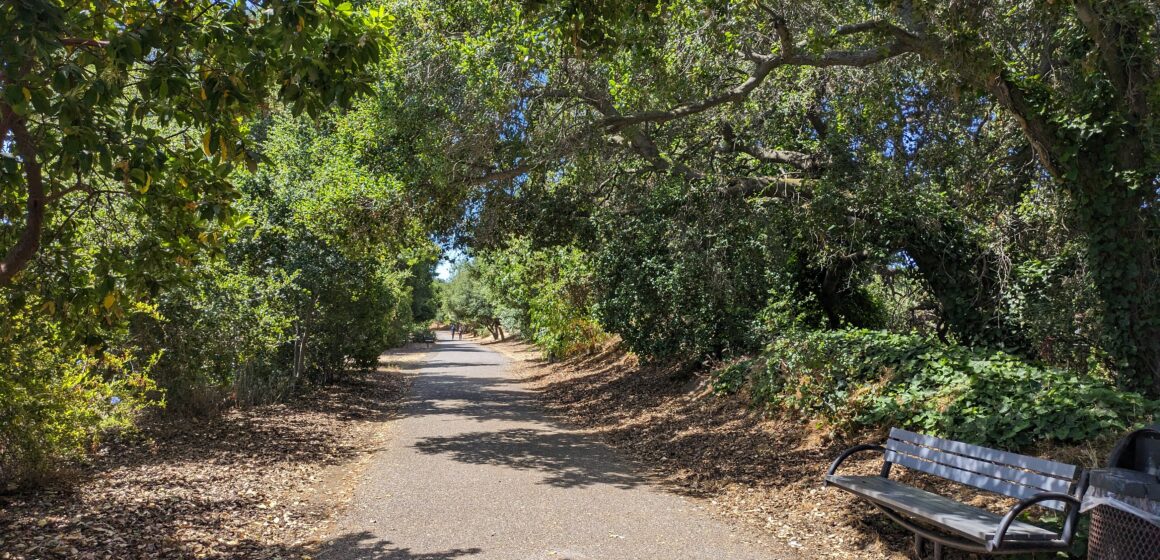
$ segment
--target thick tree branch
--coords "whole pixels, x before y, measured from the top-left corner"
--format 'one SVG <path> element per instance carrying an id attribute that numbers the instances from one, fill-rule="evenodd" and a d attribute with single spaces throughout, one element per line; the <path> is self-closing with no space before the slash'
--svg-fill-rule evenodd
<path id="1" fill-rule="evenodd" d="M 1095 44 L 1105 74 L 1114 87 L 1127 102 L 1129 110 L 1136 119 L 1145 118 L 1148 112 L 1146 73 L 1139 66 L 1146 57 L 1132 56 L 1122 50 L 1121 45 L 1137 45 L 1139 33 L 1127 28 L 1112 18 L 1106 18 L 1088 0 L 1078 0 L 1074 2 L 1078 18 Z"/>
<path id="2" fill-rule="evenodd" d="M 811 181 L 806 179 L 772 176 L 749 176 L 745 177 L 735 177 L 728 180 L 725 185 L 718 189 L 719 193 L 726 196 L 740 196 L 744 197 L 761 196 L 786 200 L 811 200 L 812 194 L 805 188 L 810 186 Z"/>
<path id="3" fill-rule="evenodd" d="M 5 114 L 0 114 L 0 145 L 1 147 L 6 140 L 11 127 L 10 119 L 8 116 L 9 112 Z"/>
<path id="4" fill-rule="evenodd" d="M 908 30 L 883 20 L 871 20 L 869 21 L 840 26 L 835 30 L 835 35 L 840 36 L 846 36 L 863 33 L 874 32 L 893 37 L 900 42 L 912 45 L 917 45 L 923 42 L 922 38 L 918 35 Z"/>
<path id="5" fill-rule="evenodd" d="M 757 64 L 753 72 L 744 82 L 721 93 L 702 100 L 684 103 L 663 111 L 648 111 L 626 116 L 606 117 L 601 123 L 612 132 L 619 131 L 631 126 L 645 122 L 662 123 L 694 115 L 724 104 L 743 100 L 764 81 L 771 72 L 785 63 L 781 58 L 765 58 Z"/>
<path id="6" fill-rule="evenodd" d="M 820 141 L 825 142 L 828 137 L 829 127 L 822 117 L 822 110 L 825 91 L 823 86 L 819 85 L 814 92 L 814 101 L 804 115 Z"/>
<path id="7" fill-rule="evenodd" d="M 775 150 L 762 147 L 742 144 L 734 133 L 731 126 L 725 123 L 722 127 L 722 135 L 725 142 L 725 149 L 730 152 L 746 154 L 764 163 L 789 165 L 803 171 L 814 174 L 820 171 L 823 166 L 824 158 L 814 154 L 788 150 Z"/>
<path id="8" fill-rule="evenodd" d="M 1056 128 L 1046 120 L 1026 98 L 1022 89 L 1011 81 L 1005 70 L 985 80 L 985 87 L 995 97 L 999 104 L 1008 110 L 1014 116 L 1043 166 L 1054 178 L 1061 179 L 1062 175 L 1053 152 Z"/>
<path id="9" fill-rule="evenodd" d="M 797 178 L 770 176 L 744 176 L 736 177 L 715 178 L 724 183 L 716 190 L 721 196 L 738 197 L 763 196 L 788 200 L 808 200 L 812 196 L 803 188 L 810 184 L 810 180 Z M 679 161 L 671 161 L 663 156 L 653 140 L 638 127 L 629 132 L 629 137 L 613 136 L 613 141 L 628 147 L 644 159 L 650 162 L 656 171 L 674 173 L 690 181 L 703 181 L 712 177 Z"/>
<path id="10" fill-rule="evenodd" d="M 893 37 L 893 41 L 878 47 L 871 48 L 828 51 L 819 55 L 803 54 L 794 44 L 789 30 L 782 19 L 776 17 L 775 24 L 779 38 L 781 51 L 777 56 L 752 53 L 747 56 L 756 66 L 745 81 L 716 95 L 704 99 L 683 103 L 663 111 L 647 111 L 625 116 L 606 117 L 601 124 L 613 133 L 634 125 L 646 122 L 663 123 L 697 114 L 727 103 L 742 101 L 761 85 L 774 70 L 783 66 L 798 66 L 822 68 L 837 67 L 865 67 L 909 53 L 930 53 L 937 50 L 935 45 L 908 31 L 885 22 L 875 21 L 839 28 L 839 35 L 844 36 L 859 33 L 883 33 Z"/>
<path id="11" fill-rule="evenodd" d="M 10 284 L 14 276 L 25 268 L 39 248 L 44 221 L 47 202 L 44 189 L 42 172 L 38 158 L 38 150 L 22 118 L 14 114 L 10 107 L 0 104 L 0 116 L 10 127 L 17 152 L 20 157 L 25 174 L 27 195 L 25 224 L 22 233 L 14 246 L 10 248 L 0 263 L 0 286 L 5 286 Z"/>
<path id="12" fill-rule="evenodd" d="M 108 41 L 92 39 L 70 38 L 64 38 L 60 40 L 62 45 L 67 46 L 77 46 L 93 48 L 103 48 L 109 45 Z"/>

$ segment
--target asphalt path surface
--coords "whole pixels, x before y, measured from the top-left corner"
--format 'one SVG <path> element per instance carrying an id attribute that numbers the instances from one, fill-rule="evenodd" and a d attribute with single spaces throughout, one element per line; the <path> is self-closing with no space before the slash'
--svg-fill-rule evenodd
<path id="1" fill-rule="evenodd" d="M 541 411 L 534 394 L 509 377 L 506 357 L 470 341 L 450 341 L 446 332 L 439 332 L 440 339 L 426 361 L 416 365 L 417 375 L 401 417 L 392 424 L 390 444 L 376 455 L 355 490 L 351 506 L 341 516 L 334 535 L 318 556 L 319 560 L 374 559 L 630 560 L 635 559 L 774 559 L 767 550 L 708 514 L 696 500 L 667 492 L 635 474 L 629 463 L 592 437 L 554 422 Z"/>

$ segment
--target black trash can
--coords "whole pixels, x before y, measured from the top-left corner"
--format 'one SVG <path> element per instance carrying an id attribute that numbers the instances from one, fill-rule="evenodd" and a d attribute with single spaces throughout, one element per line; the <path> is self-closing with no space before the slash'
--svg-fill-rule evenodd
<path id="1" fill-rule="evenodd" d="M 1084 497 L 1082 511 L 1091 511 L 1088 559 L 1093 560 L 1160 560 L 1160 426 L 1153 426 L 1134 432 L 1120 441 L 1109 459 L 1108 468 L 1091 471 L 1088 489 Z"/>

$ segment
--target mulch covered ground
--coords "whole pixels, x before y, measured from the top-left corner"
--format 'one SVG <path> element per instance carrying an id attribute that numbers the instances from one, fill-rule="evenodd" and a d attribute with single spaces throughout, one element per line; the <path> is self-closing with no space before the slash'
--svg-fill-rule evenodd
<path id="1" fill-rule="evenodd" d="M 541 361 L 533 348 L 515 341 L 488 345 L 518 359 L 518 373 L 541 392 L 547 408 L 562 419 L 600 435 L 609 444 L 626 452 L 670 489 L 708 501 L 716 513 L 768 535 L 777 550 L 793 550 L 806 559 L 856 558 L 861 559 L 908 559 L 913 538 L 872 507 L 836 489 L 822 489 L 821 483 L 825 470 L 842 449 L 858 443 L 881 443 L 885 434 L 868 433 L 837 440 L 833 434 L 799 419 L 769 418 L 752 409 L 742 398 L 713 396 L 704 377 L 679 377 L 670 370 L 639 367 L 632 358 L 613 351 L 599 356 L 551 364 Z M 915 484 L 985 508 L 1003 512 L 1011 501 L 982 495 L 951 484 L 908 477 Z M 875 475 L 880 465 L 880 456 L 845 462 L 843 472 Z M 947 553 L 947 559 L 974 557 Z"/>
<path id="2" fill-rule="evenodd" d="M 406 379 L 398 369 L 385 364 L 377 372 L 317 391 L 292 403 L 235 410 L 213 420 L 149 421 L 133 442 L 108 445 L 65 478 L 39 491 L 0 496 L 0 559 L 77 558 L 81 559 L 128 558 L 307 558 L 348 492 L 362 462 L 384 441 L 386 424 L 405 391 Z M 421 352 L 390 355 L 392 361 L 410 361 L 421 357 Z"/>

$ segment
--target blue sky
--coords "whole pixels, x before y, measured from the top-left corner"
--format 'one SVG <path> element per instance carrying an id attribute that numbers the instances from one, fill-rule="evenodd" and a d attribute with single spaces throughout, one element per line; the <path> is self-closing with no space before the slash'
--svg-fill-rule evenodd
<path id="1" fill-rule="evenodd" d="M 436 267 L 436 278 L 443 280 L 449 280 L 455 265 L 462 260 L 466 259 L 466 255 L 459 249 L 453 247 L 449 247 L 444 249 L 443 255 Z"/>

